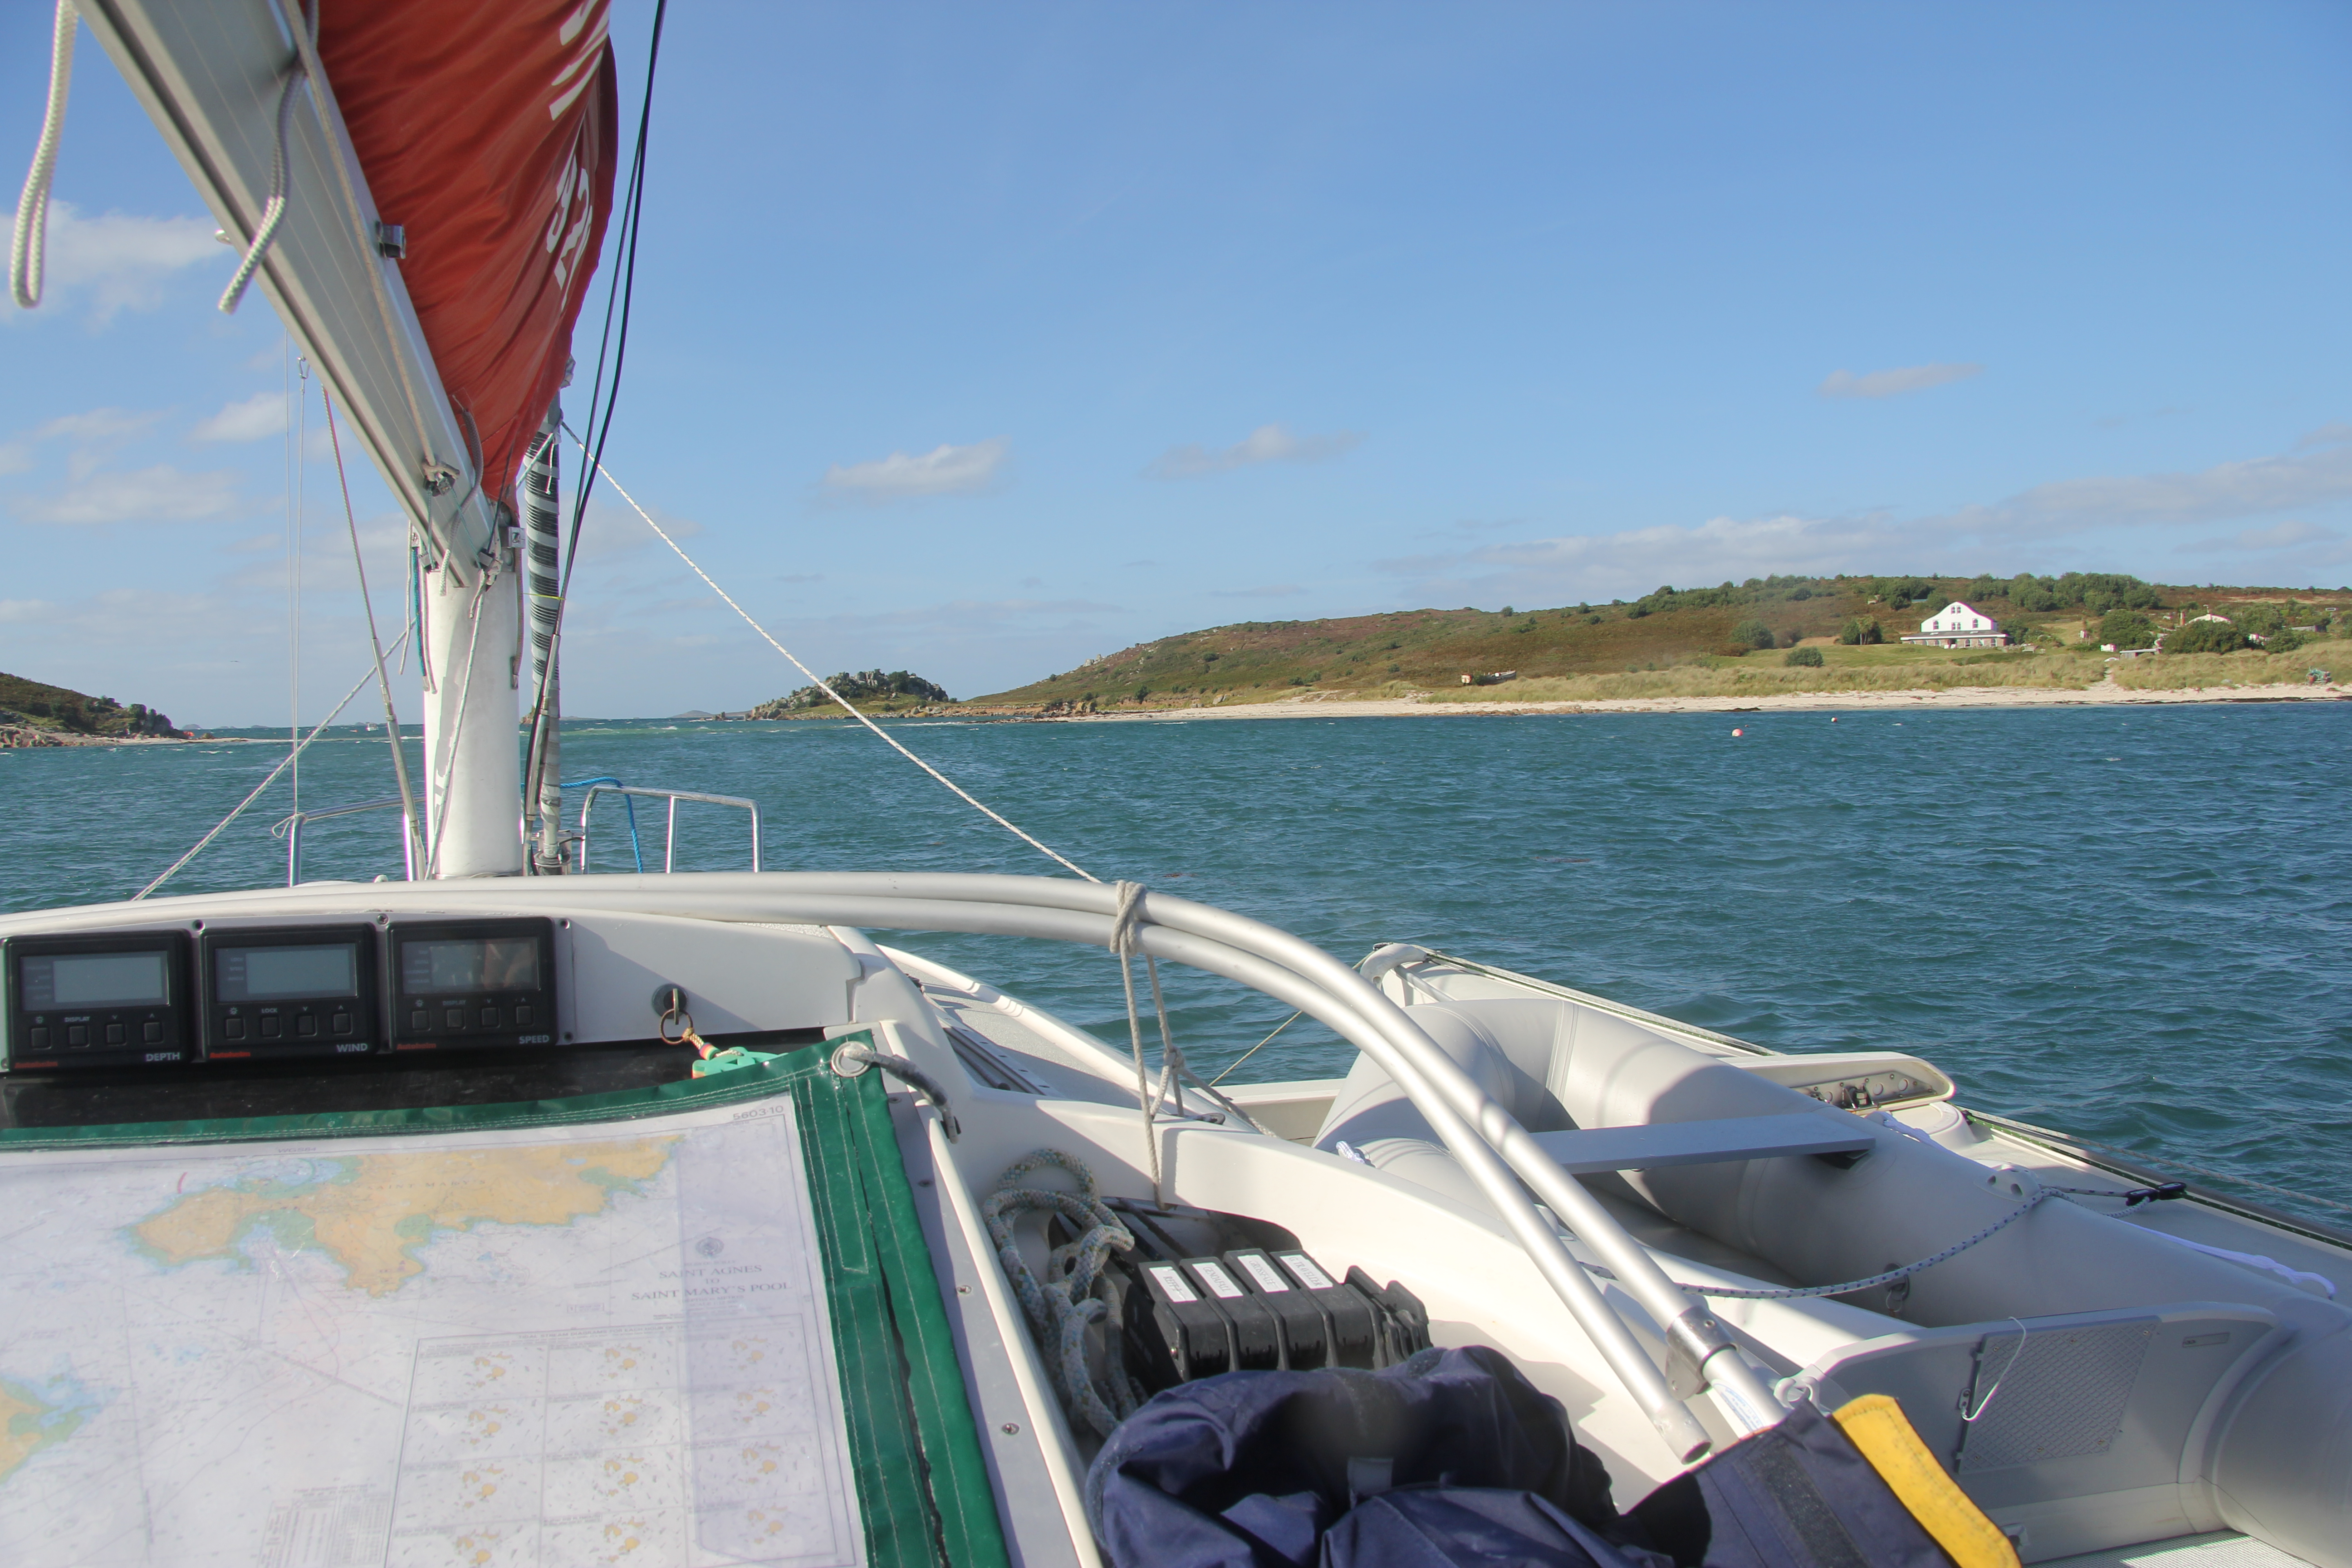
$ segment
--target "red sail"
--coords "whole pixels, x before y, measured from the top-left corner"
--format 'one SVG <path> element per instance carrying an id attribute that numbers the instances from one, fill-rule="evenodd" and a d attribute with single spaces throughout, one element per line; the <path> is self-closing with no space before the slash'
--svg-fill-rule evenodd
<path id="1" fill-rule="evenodd" d="M 612 203 L 617 147 L 615 69 L 608 40 L 609 0 L 405 0 L 400 4 L 328 4 L 321 7 L 319 51 L 382 220 L 404 227 L 407 252 L 401 270 L 441 378 L 463 425 L 479 438 L 483 491 L 508 500 L 527 445 L 563 379 L 572 335 L 601 247 Z"/>

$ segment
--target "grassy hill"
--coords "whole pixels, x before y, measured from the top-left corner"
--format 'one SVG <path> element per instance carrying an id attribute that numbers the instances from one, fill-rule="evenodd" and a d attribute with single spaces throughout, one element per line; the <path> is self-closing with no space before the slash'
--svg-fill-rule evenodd
<path id="1" fill-rule="evenodd" d="M 1963 668 L 1969 684 L 2088 684 L 2106 670 L 2091 632 L 2109 611 L 2137 610 L 2161 628 L 2209 611 L 2228 616 L 2248 630 L 2340 626 L 2352 609 L 2352 591 L 2165 586 L 2110 573 L 2006 578 L 1773 577 L 1688 591 L 1664 587 L 1640 600 L 1528 610 L 1426 609 L 1318 621 L 1245 623 L 1195 631 L 1130 647 L 1015 689 L 970 700 L 970 708 L 1095 710 L 1268 700 L 1316 691 L 1498 697 L 1647 695 L 1667 684 L 1724 688 L 1747 680 L 1797 689 L 1951 684 Z M 1950 600 L 1967 600 L 2041 654 L 1908 648 L 1898 638 Z M 1823 647 L 1822 668 L 1788 668 L 1782 650 L 1803 643 Z M 1461 679 L 1514 670 L 1518 679 L 1500 690 Z M 1882 642 L 1843 642 L 1875 622 Z M 2256 651 L 2219 659 L 2283 658 Z M 1660 671 L 1683 672 L 1673 683 L 1657 679 Z"/>
<path id="2" fill-rule="evenodd" d="M 136 702 L 126 707 L 110 697 L 97 697 L 0 672 L 0 725 L 20 725 L 38 730 L 89 736 L 180 736 L 167 716 Z"/>

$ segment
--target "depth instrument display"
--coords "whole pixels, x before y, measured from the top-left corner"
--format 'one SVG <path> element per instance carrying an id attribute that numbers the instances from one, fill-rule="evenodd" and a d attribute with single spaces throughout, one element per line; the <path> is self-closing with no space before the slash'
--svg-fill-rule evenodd
<path id="1" fill-rule="evenodd" d="M 215 1060 L 311 1056 L 367 1056 L 383 1041 L 376 984 L 378 936 L 371 925 L 253 929 L 215 928 L 203 935 L 200 965 L 205 991 L 202 1012 L 206 1058 Z"/>
<path id="2" fill-rule="evenodd" d="M 12 1071 L 179 1063 L 194 1057 L 185 940 L 183 932 L 150 931 L 12 939 L 5 944 L 8 998 L 7 1059 Z"/>
<path id="3" fill-rule="evenodd" d="M 544 1045 L 555 1042 L 554 948 L 552 922 L 540 918 L 394 923 L 389 937 L 397 987 L 392 1008 L 393 1039 L 397 1051 Z"/>

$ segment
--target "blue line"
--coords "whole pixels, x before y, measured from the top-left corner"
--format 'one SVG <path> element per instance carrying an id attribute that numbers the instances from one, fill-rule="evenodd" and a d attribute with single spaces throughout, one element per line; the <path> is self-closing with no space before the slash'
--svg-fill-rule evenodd
<path id="1" fill-rule="evenodd" d="M 642 874 L 645 869 L 637 826 L 634 812 L 634 796 L 624 795 L 622 798 L 627 812 L 636 872 Z M 597 784 L 609 784 L 625 788 L 620 779 L 609 775 L 568 783 L 559 783 L 559 790 L 582 788 Z"/>

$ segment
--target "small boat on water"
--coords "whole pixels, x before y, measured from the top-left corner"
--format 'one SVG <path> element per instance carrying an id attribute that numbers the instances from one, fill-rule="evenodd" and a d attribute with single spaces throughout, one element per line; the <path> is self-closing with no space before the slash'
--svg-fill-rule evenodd
<path id="1" fill-rule="evenodd" d="M 1234 912 L 1090 876 L 766 872 L 751 802 L 560 775 L 559 668 L 564 560 L 556 395 L 613 200 L 622 129 L 601 1 L 304 10 L 258 0 L 78 2 L 244 258 L 237 281 L 269 299 L 412 521 L 426 743 L 421 779 L 390 749 L 396 796 L 336 810 L 398 812 L 401 880 L 306 882 L 292 817 L 286 887 L 45 910 L 0 918 L 5 1058 L 0 1096 L 0 1551 L 11 1564 L 1513 1563 L 2258 1568 L 2352 1562 L 2352 1236 L 2178 1182 L 2055 1133 L 1966 1110 L 1936 1064 L 1899 1050 L 1784 1054 L 1374 931 L 1356 965 Z M 1162 962 L 1247 985 L 1328 1026 L 1360 1053 L 1343 1079 L 1218 1085 L 1189 1069 L 1158 999 Z M 982 980 L 875 940 L 901 930 L 978 932 L 1097 947 L 1130 1027 L 1125 1052 Z M 655 871 L 635 810 L 667 811 L 666 868 L 680 802 L 751 809 L 743 872 Z M 599 795 L 625 809 L 635 871 L 589 873 L 589 816 Z M 65 4 L 47 149 L 54 149 L 77 6 Z M 37 294 L 37 248 L 19 221 L 16 292 Z M 365 679 L 399 721 L 380 640 Z"/>

